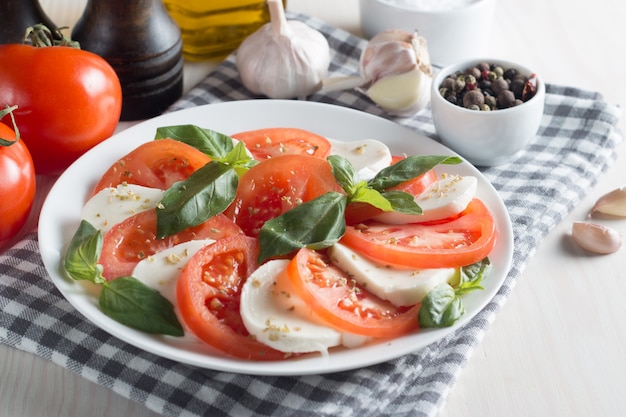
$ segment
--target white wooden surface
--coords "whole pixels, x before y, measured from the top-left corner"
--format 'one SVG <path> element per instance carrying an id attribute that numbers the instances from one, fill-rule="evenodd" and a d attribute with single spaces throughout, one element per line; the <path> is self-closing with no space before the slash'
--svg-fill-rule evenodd
<path id="1" fill-rule="evenodd" d="M 626 416 L 624 398 L 626 391 L 626 248 L 609 256 L 586 256 L 571 246 L 567 237 L 572 221 L 583 219 L 598 196 L 626 182 L 626 149 L 621 145 L 619 160 L 567 219 L 555 228 L 541 246 L 482 342 L 474 352 L 444 404 L 440 417 L 477 416 L 485 417 L 568 416 Z M 490 48 L 492 56 L 517 60 L 536 70 L 547 82 L 601 91 L 608 102 L 625 106 L 626 95 L 626 4 L 620 0 L 597 0 L 593 2 L 562 0 L 499 0 Z M 156 417 L 154 413 L 135 403 L 87 381 L 52 363 L 4 346 L 0 346 L 0 416 L 23 417 L 78 416 L 103 416 Z M 360 33 L 357 0 L 289 0 L 289 8 L 316 16 L 356 34 Z M 58 25 L 72 25 L 81 13 L 85 0 L 41 0 L 42 6 Z M 211 64 L 197 64 L 186 68 L 186 89 L 203 77 Z M 610 224 L 626 236 L 625 220 Z M 626 122 L 622 119 L 619 126 L 625 131 Z"/>

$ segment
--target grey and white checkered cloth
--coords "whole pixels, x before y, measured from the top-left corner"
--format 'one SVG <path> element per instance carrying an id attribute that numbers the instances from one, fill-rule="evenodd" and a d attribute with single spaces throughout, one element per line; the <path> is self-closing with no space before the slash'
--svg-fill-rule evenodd
<path id="1" fill-rule="evenodd" d="M 499 192 L 511 215 L 515 238 L 513 267 L 500 290 L 484 309 L 466 325 L 442 340 L 396 360 L 354 371 L 298 377 L 264 377 L 233 374 L 192 367 L 159 357 L 118 340 L 84 319 L 59 293 L 45 271 L 38 250 L 37 235 L 33 232 L 0 257 L 0 343 L 36 354 L 167 416 L 412 416 L 435 416 L 472 351 L 480 341 L 521 274 L 528 260 L 547 233 L 577 205 L 615 158 L 615 149 L 622 139 L 615 126 L 620 116 L 620 109 L 603 101 L 598 93 L 548 84 L 544 118 L 535 143 L 516 160 L 506 165 L 482 171 Z M 197 87 L 172 107 L 171 111 L 207 103 L 255 98 L 241 85 L 232 55 Z M 326 35 L 332 48 L 331 75 L 355 74 L 358 70 L 358 58 L 365 41 L 313 18 L 291 14 L 291 18 L 303 20 Z M 324 95 L 312 95 L 308 100 L 338 104 L 386 117 L 363 96 L 353 90 Z M 437 140 L 429 112 L 428 108 L 415 117 L 395 120 Z"/>

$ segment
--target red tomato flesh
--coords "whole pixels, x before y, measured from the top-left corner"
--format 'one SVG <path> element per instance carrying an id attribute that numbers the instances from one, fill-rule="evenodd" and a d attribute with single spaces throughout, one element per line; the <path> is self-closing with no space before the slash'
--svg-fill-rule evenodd
<path id="1" fill-rule="evenodd" d="M 258 244 L 256 239 L 242 235 L 234 235 L 204 247 L 191 257 L 184 268 L 177 282 L 177 303 L 185 325 L 201 340 L 220 351 L 237 358 L 257 360 L 279 360 L 287 358 L 289 355 L 270 348 L 251 337 L 245 328 L 239 312 L 241 288 L 246 279 L 256 268 L 256 258 L 258 254 Z"/>
<path id="2" fill-rule="evenodd" d="M 99 263 L 103 266 L 103 276 L 109 280 L 130 275 L 138 262 L 158 252 L 184 242 L 200 239 L 212 239 L 217 240 L 229 236 L 241 233 L 241 229 L 224 216 L 220 214 L 197 226 L 188 228 L 176 234 L 160 239 L 156 237 L 157 220 L 156 215 L 156 210 L 147 210 L 130 217 L 114 226 L 105 234 Z"/>
<path id="3" fill-rule="evenodd" d="M 312 156 L 300 155 L 285 155 L 275 157 L 262 161 L 248 171 L 240 178 L 237 193 L 234 201 L 224 213 L 241 227 L 248 236 L 257 236 L 264 223 L 301 204 L 331 191 L 342 192 L 341 188 L 334 179 L 330 165 L 326 160 Z"/>
<path id="4" fill-rule="evenodd" d="M 462 213 L 449 221 L 424 224 L 391 225 L 370 221 L 347 227 L 346 232 L 341 242 L 369 258 L 388 265 L 412 268 L 443 268 L 469 265 L 484 259 L 492 250 L 496 241 L 496 232 L 494 219 L 482 201 L 474 199 Z"/>
<path id="5" fill-rule="evenodd" d="M 193 147 L 182 142 L 171 139 L 161 139 L 147 142 L 141 145 L 113 164 L 103 175 L 94 190 L 94 194 L 106 187 L 114 187 L 122 183 L 135 184 L 165 190 L 178 181 L 186 179 L 194 172 L 210 161 L 210 157 Z"/>
<path id="6" fill-rule="evenodd" d="M 342 271 L 332 265 L 327 257 L 321 253 L 307 249 L 301 249 L 288 265 L 288 275 L 298 294 L 311 308 L 317 316 L 339 331 L 381 338 L 397 337 L 417 329 L 418 323 L 416 319 L 419 307 L 415 306 L 407 308 L 399 307 L 379 298 L 368 292 Z"/>
<path id="7" fill-rule="evenodd" d="M 294 128 L 267 128 L 237 133 L 231 137 L 243 142 L 257 160 L 262 160 L 281 155 L 292 154 L 315 156 L 321 158 L 325 158 L 330 154 L 331 144 L 325 137 L 316 134 L 305 130 Z"/>

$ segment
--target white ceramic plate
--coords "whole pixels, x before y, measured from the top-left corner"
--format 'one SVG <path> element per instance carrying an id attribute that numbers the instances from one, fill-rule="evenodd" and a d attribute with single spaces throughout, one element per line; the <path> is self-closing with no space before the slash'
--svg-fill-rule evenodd
<path id="1" fill-rule="evenodd" d="M 496 247 L 490 256 L 493 266 L 492 272 L 483 282 L 485 290 L 467 294 L 463 300 L 467 312 L 452 328 L 424 330 L 396 339 L 358 348 L 332 351 L 326 358 L 319 355 L 271 363 L 245 361 L 229 358 L 198 342 L 170 337 L 149 335 L 126 327 L 104 315 L 98 307 L 95 286 L 78 283 L 68 278 L 62 267 L 65 250 L 78 226 L 82 207 L 99 178 L 115 161 L 142 143 L 153 139 L 157 127 L 184 124 L 194 124 L 228 134 L 264 127 L 296 127 L 306 129 L 331 138 L 349 141 L 368 138 L 375 138 L 387 143 L 395 154 L 454 154 L 451 150 L 430 139 L 392 122 L 369 114 L 338 106 L 301 101 L 263 100 L 250 100 L 206 105 L 167 114 L 148 120 L 123 131 L 93 148 L 67 169 L 51 190 L 42 209 L 39 225 L 39 243 L 43 261 L 54 283 L 71 304 L 88 319 L 104 330 L 130 344 L 166 358 L 200 367 L 231 372 L 264 375 L 294 375 L 317 374 L 354 369 L 390 360 L 417 350 L 442 338 L 468 321 L 486 305 L 500 287 L 511 265 L 513 246 L 512 228 L 506 208 L 493 187 L 474 167 L 467 163 L 444 167 L 447 172 L 476 176 L 479 180 L 478 197 L 482 199 L 495 217 L 499 235 Z"/>

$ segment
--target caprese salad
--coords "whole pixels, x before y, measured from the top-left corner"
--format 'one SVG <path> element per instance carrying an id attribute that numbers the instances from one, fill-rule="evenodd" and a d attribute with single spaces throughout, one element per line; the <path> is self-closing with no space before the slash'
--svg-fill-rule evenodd
<path id="1" fill-rule="evenodd" d="M 71 278 L 101 285 L 99 304 L 103 312 L 121 323 L 149 333 L 195 338 L 232 357 L 254 360 L 280 360 L 314 352 L 325 354 L 335 346 L 354 347 L 376 340 L 398 337 L 423 328 L 451 326 L 463 313 L 462 295 L 479 288 L 490 267 L 488 256 L 496 243 L 496 224 L 489 210 L 476 196 L 477 178 L 446 173 L 445 166 L 461 162 L 457 157 L 441 155 L 395 156 L 382 141 L 371 139 L 355 142 L 338 141 L 296 128 L 268 128 L 228 135 L 191 125 L 158 128 L 154 141 L 146 142 L 115 162 L 102 176 L 83 208 L 81 222 L 65 253 L 64 266 Z"/>

